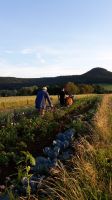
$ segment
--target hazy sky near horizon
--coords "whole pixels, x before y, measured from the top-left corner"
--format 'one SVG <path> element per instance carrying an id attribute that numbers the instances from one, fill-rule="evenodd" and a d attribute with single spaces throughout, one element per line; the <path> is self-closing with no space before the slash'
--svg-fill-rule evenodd
<path id="1" fill-rule="evenodd" d="M 95 67 L 103 67 L 112 72 L 112 0 L 0 0 L 0 76 L 25 77 L 43 77 L 65 75 L 81 74 Z"/>

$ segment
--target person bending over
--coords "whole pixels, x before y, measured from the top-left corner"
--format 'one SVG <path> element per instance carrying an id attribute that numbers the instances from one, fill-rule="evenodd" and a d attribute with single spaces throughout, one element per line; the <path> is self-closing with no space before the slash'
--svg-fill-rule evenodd
<path id="1" fill-rule="evenodd" d="M 37 93 L 36 99 L 35 102 L 35 106 L 38 110 L 40 115 L 43 116 L 44 116 L 46 107 L 47 103 L 46 105 L 47 101 L 50 107 L 53 107 L 52 103 L 50 99 L 49 93 L 47 91 L 47 87 L 43 87 L 41 91 L 40 89 Z"/>

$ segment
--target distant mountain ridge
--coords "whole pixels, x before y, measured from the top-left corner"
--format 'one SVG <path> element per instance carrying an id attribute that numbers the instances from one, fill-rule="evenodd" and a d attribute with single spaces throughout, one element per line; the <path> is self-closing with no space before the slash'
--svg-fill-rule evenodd
<path id="1" fill-rule="evenodd" d="M 103 68 L 97 67 L 98 68 L 94 68 L 87 72 L 82 75 L 91 75 L 94 76 L 92 75 L 98 76 L 96 75 L 105 76 L 103 77 L 108 76 L 112 76 L 112 72 L 109 71 Z"/>
<path id="2" fill-rule="evenodd" d="M 54 77 L 36 78 L 24 78 L 6 77 L 0 77 L 0 89 L 18 89 L 22 87 L 26 87 L 35 85 L 39 86 L 44 85 L 60 84 L 64 84 L 68 82 L 72 82 L 82 84 L 80 83 L 87 84 L 96 84 L 101 83 L 112 84 L 112 72 L 109 71 L 103 68 L 97 67 L 96 67 L 85 73 L 81 75 L 74 75 L 62 76 Z"/>

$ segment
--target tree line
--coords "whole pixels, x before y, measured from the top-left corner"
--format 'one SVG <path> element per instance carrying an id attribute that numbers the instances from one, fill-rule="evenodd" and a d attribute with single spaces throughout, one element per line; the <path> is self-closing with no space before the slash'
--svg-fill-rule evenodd
<path id="1" fill-rule="evenodd" d="M 52 95 L 58 95 L 63 87 L 64 89 L 65 87 L 65 91 L 69 94 L 79 94 L 96 93 L 98 94 L 107 93 L 103 87 L 99 85 L 82 84 L 76 84 L 73 82 L 68 82 L 68 83 L 60 85 L 47 85 L 49 94 Z M 21 87 L 20 89 L 6 90 L 0 90 L 0 95 L 1 97 L 14 96 L 27 96 L 36 95 L 38 90 L 42 88 L 39 86 L 33 85 L 35 86 L 25 87 Z"/>

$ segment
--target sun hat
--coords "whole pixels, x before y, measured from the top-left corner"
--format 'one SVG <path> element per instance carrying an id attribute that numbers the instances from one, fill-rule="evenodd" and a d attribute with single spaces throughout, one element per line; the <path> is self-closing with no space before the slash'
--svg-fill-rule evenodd
<path id="1" fill-rule="evenodd" d="M 42 89 L 46 91 L 47 91 L 47 87 L 43 87 Z"/>

